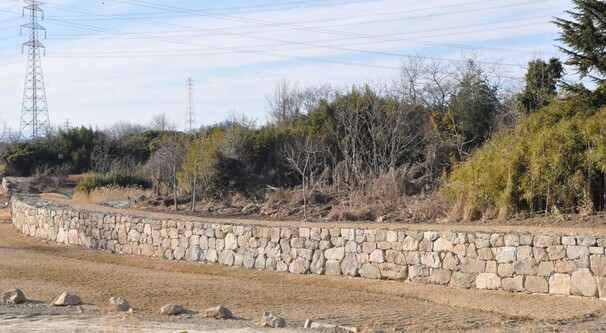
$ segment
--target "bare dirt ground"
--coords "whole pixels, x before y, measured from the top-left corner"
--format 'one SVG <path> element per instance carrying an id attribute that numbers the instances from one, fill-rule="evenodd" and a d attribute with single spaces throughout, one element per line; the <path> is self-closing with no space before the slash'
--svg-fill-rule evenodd
<path id="1" fill-rule="evenodd" d="M 535 331 L 539 332 L 562 331 L 600 331 L 606 327 L 606 303 L 594 300 L 544 295 L 516 294 L 506 292 L 470 290 L 403 282 L 369 280 L 365 279 L 291 274 L 204 264 L 151 259 L 134 256 L 123 256 L 81 248 L 46 243 L 21 235 L 8 223 L 9 213 L 5 208 L 0 214 L 0 266 L 0 291 L 19 286 L 33 303 L 20 306 L 0 306 L 0 332 L 84 331 L 91 332 L 202 332 L 215 331 L 248 333 L 267 330 L 254 326 L 263 311 L 273 311 L 285 317 L 291 333 L 299 330 L 305 319 L 311 318 L 317 321 L 361 328 L 371 332 L 377 329 L 389 331 L 467 331 L 486 332 Z M 86 304 L 78 308 L 56 309 L 45 306 L 65 289 L 79 294 Z M 216 321 L 205 319 L 197 312 L 221 304 L 229 307 L 240 320 Z M 132 316 L 109 313 L 108 299 L 112 296 L 126 297 L 137 312 Z M 187 315 L 178 317 L 163 317 L 156 314 L 161 306 L 169 302 L 183 303 L 190 311 Z"/>

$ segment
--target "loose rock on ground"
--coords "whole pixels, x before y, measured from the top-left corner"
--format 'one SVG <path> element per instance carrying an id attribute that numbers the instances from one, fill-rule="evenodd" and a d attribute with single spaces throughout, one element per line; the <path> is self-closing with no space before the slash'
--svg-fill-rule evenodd
<path id="1" fill-rule="evenodd" d="M 162 314 L 169 315 L 176 315 L 184 311 L 184 309 L 183 305 L 179 304 L 167 304 L 163 306 L 160 311 Z"/>
<path id="2" fill-rule="evenodd" d="M 120 297 L 111 297 L 109 301 L 116 311 L 123 311 L 121 312 L 127 311 L 130 309 L 130 305 L 128 301 L 127 300 Z"/>
<path id="3" fill-rule="evenodd" d="M 219 306 L 212 308 L 206 309 L 205 314 L 206 317 L 218 319 L 228 319 L 233 317 L 233 315 L 231 311 L 227 308 L 223 306 Z"/>
<path id="4" fill-rule="evenodd" d="M 21 290 L 17 288 L 13 288 L 3 293 L 3 303 L 6 304 L 20 304 L 26 301 L 26 298 L 24 294 Z"/>
<path id="5" fill-rule="evenodd" d="M 286 324 L 285 319 L 272 312 L 265 312 L 263 313 L 262 322 L 262 326 L 278 328 L 285 327 Z"/>
<path id="6" fill-rule="evenodd" d="M 63 292 L 58 298 L 53 301 L 52 305 L 57 306 L 72 306 L 80 304 L 82 302 L 80 298 L 77 295 L 66 292 Z"/>

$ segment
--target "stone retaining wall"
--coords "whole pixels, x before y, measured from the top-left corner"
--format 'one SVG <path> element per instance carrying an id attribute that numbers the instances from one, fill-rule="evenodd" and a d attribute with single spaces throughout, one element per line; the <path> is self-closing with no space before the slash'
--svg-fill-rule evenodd
<path id="1" fill-rule="evenodd" d="M 262 226 L 180 220 L 168 220 L 114 213 L 79 210 L 33 196 L 18 195 L 12 198 L 12 222 L 16 228 L 25 234 L 41 239 L 68 245 L 78 245 L 123 254 L 133 254 L 164 259 L 195 261 L 303 274 L 343 275 L 379 279 L 408 280 L 416 282 L 480 289 L 501 289 L 515 292 L 546 293 L 561 295 L 574 295 L 606 299 L 606 236 L 484 232 L 426 231 L 399 229 L 371 229 L 351 228 Z"/>

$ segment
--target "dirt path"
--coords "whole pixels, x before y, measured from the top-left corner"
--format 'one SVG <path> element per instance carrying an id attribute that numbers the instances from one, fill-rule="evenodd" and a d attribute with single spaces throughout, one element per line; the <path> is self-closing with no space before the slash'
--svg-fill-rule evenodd
<path id="1" fill-rule="evenodd" d="M 494 221 L 488 222 L 477 221 L 465 224 L 427 224 L 421 223 L 417 224 L 364 222 L 315 222 L 262 220 L 256 219 L 203 217 L 190 215 L 181 215 L 173 213 L 155 212 L 132 209 L 120 209 L 72 200 L 64 196 L 53 193 L 44 193 L 40 197 L 57 202 L 58 204 L 71 206 L 79 209 L 136 215 L 142 215 L 168 219 L 179 219 L 193 221 L 200 221 L 220 223 L 230 223 L 254 225 L 287 226 L 324 227 L 363 228 L 421 230 L 446 230 L 458 232 L 472 231 L 517 232 L 524 230 L 530 233 L 552 233 L 581 235 L 586 234 L 606 236 L 606 218 L 593 218 L 591 223 L 584 223 L 580 220 L 561 221 L 554 217 L 549 221 L 541 220 L 532 224 L 522 221 L 505 221 L 495 226 Z"/>
<path id="2" fill-rule="evenodd" d="M 583 322 L 604 324 L 602 317 L 606 306 L 605 302 L 545 295 L 512 294 L 507 292 L 470 290 L 403 282 L 369 280 L 365 279 L 291 274 L 196 263 L 180 262 L 118 255 L 81 248 L 44 243 L 16 232 L 8 222 L 8 210 L 2 210 L 0 217 L 6 223 L 0 223 L 0 291 L 17 286 L 24 290 L 29 299 L 48 303 L 63 290 L 70 290 L 80 295 L 90 309 L 107 310 L 109 296 L 121 296 L 127 298 L 140 314 L 153 316 L 163 304 L 170 302 L 183 303 L 188 309 L 199 310 L 222 304 L 233 310 L 236 316 L 247 321 L 257 321 L 263 311 L 274 311 L 285 317 L 290 327 L 301 327 L 306 317 L 328 323 L 377 329 L 435 331 L 478 329 L 482 331 L 530 327 L 546 327 L 554 322 L 565 327 Z M 586 317 L 593 312 L 596 316 Z"/>

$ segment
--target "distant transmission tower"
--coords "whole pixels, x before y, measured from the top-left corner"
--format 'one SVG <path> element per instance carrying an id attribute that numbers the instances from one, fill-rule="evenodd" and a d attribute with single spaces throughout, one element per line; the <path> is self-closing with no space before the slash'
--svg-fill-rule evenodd
<path id="1" fill-rule="evenodd" d="M 193 90 L 194 86 L 192 78 L 188 78 L 186 87 L 187 87 L 187 103 L 186 126 L 186 131 L 189 133 L 193 133 L 195 126 L 194 102 L 193 97 Z"/>
<path id="2" fill-rule="evenodd" d="M 29 29 L 29 40 L 22 45 L 22 54 L 24 45 L 28 47 L 28 60 L 25 81 L 19 135 L 21 139 L 26 139 L 28 135 L 32 139 L 45 134 L 49 129 L 49 117 L 42 68 L 40 49 L 43 49 L 45 54 L 45 49 L 43 44 L 39 42 L 38 37 L 39 31 L 43 31 L 46 39 L 46 29 L 38 23 L 38 15 L 44 20 L 44 11 L 39 7 L 45 3 L 35 0 L 22 0 L 28 5 L 23 8 L 23 16 L 27 10 L 30 17 L 30 22 L 21 26 L 21 34 L 24 28 Z"/>

